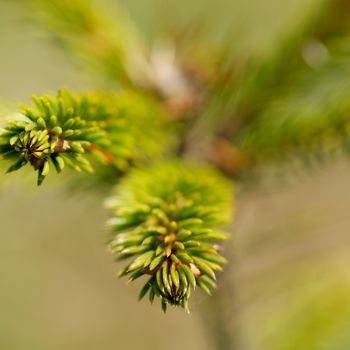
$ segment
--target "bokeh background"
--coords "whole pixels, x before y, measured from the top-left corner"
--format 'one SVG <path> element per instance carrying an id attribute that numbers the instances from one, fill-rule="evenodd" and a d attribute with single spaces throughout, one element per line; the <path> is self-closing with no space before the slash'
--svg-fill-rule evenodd
<path id="1" fill-rule="evenodd" d="M 104 247 L 108 236 L 104 227 L 107 214 L 101 205 L 103 197 L 95 192 L 73 193 L 60 182 L 36 188 L 33 175 L 0 176 L 0 350 L 53 350 L 166 349 L 311 350 L 348 350 L 350 346 L 350 214 L 350 165 L 346 158 L 306 171 L 289 171 L 287 166 L 279 173 L 269 174 L 256 184 L 236 188 L 237 202 L 236 221 L 232 228 L 235 238 L 224 247 L 230 263 L 220 282 L 220 288 L 210 300 L 199 293 L 192 303 L 192 313 L 187 315 L 181 310 L 170 310 L 165 316 L 159 308 L 136 300 L 139 284 L 129 285 L 114 277 L 117 267 Z M 274 49 L 274 43 L 280 33 L 311 9 L 317 10 L 317 0 L 268 0 L 204 1 L 124 0 L 124 4 L 149 40 L 179 24 L 186 28 L 194 15 L 205 18 L 208 40 L 219 42 L 238 27 L 241 34 L 240 49 L 258 55 Z M 16 2 L 0 0 L 0 96 L 3 114 L 18 101 L 27 102 L 33 93 L 51 92 L 63 86 L 80 91 L 96 87 L 97 83 L 64 54 L 47 35 L 29 20 L 24 6 Z M 105 1 L 113 12 L 113 3 Z"/>

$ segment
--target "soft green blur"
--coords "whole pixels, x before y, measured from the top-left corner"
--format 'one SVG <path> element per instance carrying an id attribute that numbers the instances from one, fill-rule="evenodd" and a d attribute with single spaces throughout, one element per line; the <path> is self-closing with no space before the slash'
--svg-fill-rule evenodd
<path id="1" fill-rule="evenodd" d="M 220 288 L 211 300 L 199 293 L 192 303 L 192 313 L 188 316 L 181 310 L 171 310 L 165 316 L 159 308 L 136 300 L 140 284 L 126 285 L 125 281 L 115 278 L 116 265 L 105 248 L 108 233 L 103 230 L 106 214 L 101 205 L 103 198 L 94 193 L 72 194 L 58 185 L 35 188 L 34 174 L 24 172 L 13 177 L 10 183 L 5 176 L 0 176 L 0 184 L 5 184 L 0 193 L 0 350 L 37 350 L 156 349 L 315 350 L 327 349 L 344 350 L 350 349 L 350 260 L 349 247 L 350 165 L 343 160 L 333 165 L 302 174 L 278 177 L 267 174 L 260 184 L 238 193 L 237 221 L 233 227 L 234 239 L 226 245 L 225 252 L 231 262 L 219 283 Z M 225 39 L 222 33 L 243 32 L 241 42 L 232 44 L 233 49 L 253 51 L 259 56 L 272 49 L 282 30 L 292 27 L 295 19 L 309 11 L 317 0 L 270 0 L 204 1 L 124 0 L 126 6 L 150 39 L 179 24 L 186 28 L 190 24 L 194 14 L 207 19 L 207 34 L 214 43 Z M 0 0 L 0 95 L 3 108 L 11 109 L 16 101 L 27 101 L 32 93 L 46 93 L 63 86 L 77 90 L 94 88 L 96 83 L 34 25 L 25 20 L 22 7 L 10 1 Z M 22 174 L 31 179 L 27 181 L 19 183 Z"/>

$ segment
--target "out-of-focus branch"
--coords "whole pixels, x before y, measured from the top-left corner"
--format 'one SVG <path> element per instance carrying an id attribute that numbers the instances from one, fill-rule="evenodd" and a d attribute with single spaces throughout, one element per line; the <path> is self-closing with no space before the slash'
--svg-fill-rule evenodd
<path id="1" fill-rule="evenodd" d="M 234 75 L 228 74 L 226 88 L 221 93 L 218 84 L 219 101 L 214 93 L 213 109 L 208 109 L 212 116 L 211 120 L 219 125 L 217 131 L 223 138 L 214 139 L 208 150 L 209 157 L 220 167 L 231 174 L 235 174 L 247 166 L 247 154 L 243 158 L 239 149 L 243 142 L 245 151 L 249 148 L 250 156 L 256 159 L 266 152 L 266 147 L 270 147 L 270 152 L 285 154 L 300 147 L 291 138 L 315 135 L 320 132 L 318 124 L 322 121 L 316 118 L 304 122 L 309 131 L 293 130 L 293 127 L 300 128 L 302 119 L 310 105 L 326 106 L 326 114 L 336 107 L 337 118 L 330 117 L 328 122 L 334 126 L 339 124 L 339 113 L 347 113 L 345 105 L 337 106 L 332 102 L 335 98 L 339 104 L 346 99 L 346 81 L 342 75 L 350 55 L 347 43 L 347 36 L 350 30 L 346 0 L 330 1 L 325 0 L 323 7 L 314 13 L 311 13 L 291 36 L 285 36 L 273 54 L 265 58 L 257 58 L 250 62 Z M 277 134 L 282 144 L 274 143 Z M 328 91 L 335 97 L 329 98 L 324 91 Z M 286 122 L 291 118 L 295 120 L 286 126 Z M 226 140 L 234 139 L 234 146 Z M 279 130 L 273 132 L 273 125 Z M 304 150 L 311 150 L 311 147 L 304 147 Z M 291 94 L 292 89 L 299 91 Z M 282 146 L 273 150 L 274 146 Z M 317 144 L 314 137 L 312 142 Z M 322 120 L 328 117 L 323 115 Z"/>
<path id="2" fill-rule="evenodd" d="M 115 5 L 113 14 L 108 13 L 102 6 L 98 6 L 93 0 L 54 0 L 50 1 L 42 0 L 29 0 L 26 4 L 30 10 L 30 16 L 40 23 L 64 48 L 87 63 L 92 71 L 97 71 L 108 80 L 112 80 L 123 86 L 138 84 L 149 79 L 146 60 L 146 52 L 137 30 L 125 11 Z"/>
<path id="3" fill-rule="evenodd" d="M 287 157 L 293 155 L 303 155 L 307 152 L 319 157 L 336 152 L 340 149 L 349 150 L 350 132 L 349 134 L 350 117 L 349 113 L 350 109 L 349 97 L 350 93 L 350 84 L 348 78 L 350 71 L 349 59 L 339 60 L 307 75 L 295 88 L 293 92 L 273 102 L 264 112 L 260 118 L 237 137 L 235 141 L 243 156 L 250 165 L 278 157 Z"/>
<path id="4" fill-rule="evenodd" d="M 198 122 L 197 130 L 199 134 L 205 130 L 214 130 L 223 136 L 229 138 L 236 134 L 244 126 L 256 120 L 273 98 L 290 86 L 290 82 L 297 76 L 310 71 L 327 60 L 327 50 L 325 45 L 330 41 L 349 32 L 350 28 L 348 24 L 348 3 L 342 0 L 333 1 L 325 0 L 307 10 L 288 32 L 280 37 L 275 43 L 271 43 L 272 50 L 268 50 L 264 55 L 251 53 L 247 55 L 237 50 L 237 54 L 230 58 L 231 63 L 226 63 L 228 54 L 223 51 L 221 60 L 217 69 L 217 78 L 210 91 L 204 111 L 204 117 Z"/>

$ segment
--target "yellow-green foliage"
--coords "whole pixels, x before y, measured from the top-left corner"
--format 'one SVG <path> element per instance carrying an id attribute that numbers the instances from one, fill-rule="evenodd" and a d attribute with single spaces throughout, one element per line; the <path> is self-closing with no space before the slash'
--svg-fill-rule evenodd
<path id="1" fill-rule="evenodd" d="M 94 171 L 90 160 L 98 161 L 113 168 L 119 173 L 127 171 L 130 166 L 142 163 L 155 157 L 160 158 L 166 151 L 171 143 L 172 137 L 168 130 L 163 114 L 157 104 L 147 97 L 130 92 L 116 93 L 102 93 L 90 94 L 86 93 L 74 95 L 66 91 L 59 91 L 57 96 L 33 97 L 33 107 L 23 107 L 21 111 L 22 118 L 18 120 L 14 119 L 7 123 L 0 135 L 0 154 L 3 158 L 16 160 L 14 164 L 9 168 L 9 172 L 16 170 L 29 163 L 38 173 L 38 183 L 40 184 L 49 172 L 51 163 L 59 173 L 66 164 L 78 171 L 84 170 L 90 172 Z"/>
<path id="2" fill-rule="evenodd" d="M 115 215 L 109 222 L 116 234 L 110 244 L 110 249 L 122 259 L 131 258 L 126 268 L 121 271 L 122 276 L 129 275 L 130 281 L 142 276 L 147 276 L 148 280 L 140 294 L 140 298 L 148 293 L 151 303 L 156 295 L 161 299 L 164 311 L 168 304 L 179 305 L 188 309 L 188 299 L 197 285 L 209 295 L 211 289 L 216 287 L 216 271 L 222 271 L 221 265 L 227 261 L 220 255 L 218 242 L 226 239 L 229 235 L 221 230 L 222 226 L 228 223 L 232 215 L 231 200 L 232 189 L 230 183 L 210 167 L 196 166 L 174 161 L 134 170 L 117 186 L 115 195 L 109 202 Z"/>

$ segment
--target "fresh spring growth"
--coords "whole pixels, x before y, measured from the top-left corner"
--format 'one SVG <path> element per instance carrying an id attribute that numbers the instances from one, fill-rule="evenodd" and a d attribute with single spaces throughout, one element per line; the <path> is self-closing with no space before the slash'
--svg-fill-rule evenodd
<path id="1" fill-rule="evenodd" d="M 129 263 L 118 275 L 129 276 L 129 282 L 146 275 L 147 280 L 140 293 L 140 299 L 148 293 L 151 303 L 157 295 L 160 299 L 164 312 L 168 305 L 180 305 L 188 311 L 188 300 L 197 285 L 210 296 L 212 289 L 216 287 L 216 271 L 222 271 L 222 265 L 227 261 L 219 253 L 220 248 L 217 243 L 228 238 L 228 234 L 220 229 L 228 223 L 233 214 L 230 201 L 232 189 L 231 184 L 212 168 L 200 166 L 194 166 L 174 161 L 132 170 L 124 180 L 116 188 L 115 196 L 108 201 L 108 205 L 113 209 L 114 217 L 108 222 L 116 234 L 108 246 L 112 252 L 118 255 L 119 260 L 129 259 Z"/>
<path id="2" fill-rule="evenodd" d="M 54 97 L 49 96 L 33 97 L 33 107 L 23 106 L 21 113 L 23 118 L 19 120 L 12 119 L 0 133 L 0 157 L 14 160 L 14 164 L 9 168 L 8 172 L 15 171 L 29 163 L 38 173 L 38 184 L 40 185 L 49 172 L 52 165 L 60 173 L 66 165 L 78 171 L 93 172 L 92 161 L 94 160 L 113 168 L 115 173 L 123 173 L 132 165 L 138 164 L 154 157 L 160 157 L 170 142 L 171 136 L 167 137 L 167 130 L 165 120 L 160 110 L 152 100 L 136 93 L 126 92 L 117 94 L 111 93 L 81 94 L 73 95 L 63 89 Z"/>

